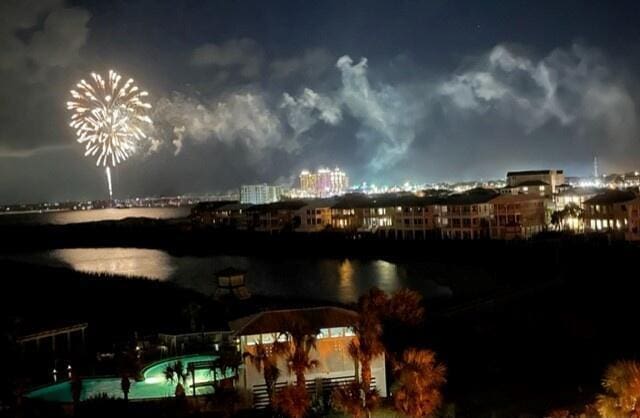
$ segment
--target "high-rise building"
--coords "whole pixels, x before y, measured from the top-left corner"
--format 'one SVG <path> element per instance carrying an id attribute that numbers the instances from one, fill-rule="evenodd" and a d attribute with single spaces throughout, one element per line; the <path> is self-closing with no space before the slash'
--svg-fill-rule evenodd
<path id="1" fill-rule="evenodd" d="M 309 197 L 327 197 L 344 194 L 348 188 L 348 178 L 345 172 L 337 168 L 334 170 L 323 168 L 319 168 L 316 173 L 312 173 L 306 170 L 302 171 L 300 175 L 300 188 L 303 194 Z"/>
<path id="2" fill-rule="evenodd" d="M 259 184 L 255 185 L 242 185 L 240 191 L 240 201 L 244 204 L 265 204 L 279 201 L 282 194 L 282 187 L 278 186 L 271 186 L 267 184 Z"/>

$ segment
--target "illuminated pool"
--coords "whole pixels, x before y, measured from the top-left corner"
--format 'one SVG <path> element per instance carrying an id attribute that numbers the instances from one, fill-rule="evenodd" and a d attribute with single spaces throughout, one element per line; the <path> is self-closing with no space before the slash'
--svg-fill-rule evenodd
<path id="1" fill-rule="evenodd" d="M 165 368 L 179 359 L 186 368 L 189 363 L 195 362 L 212 361 L 217 356 L 209 355 L 191 355 L 171 358 L 147 366 L 143 371 L 144 380 L 139 382 L 131 381 L 129 399 L 134 400 L 160 398 L 174 396 L 176 384 L 166 381 L 164 374 Z M 120 377 L 111 377 L 107 378 L 89 378 L 83 379 L 81 401 L 101 394 L 117 398 L 123 398 L 120 382 Z M 28 393 L 28 398 L 57 402 L 72 402 L 71 390 L 69 380 L 40 388 Z M 195 383 L 213 382 L 213 371 L 207 369 L 202 369 L 195 372 Z M 214 388 L 206 385 L 195 389 L 197 395 L 212 393 Z M 188 396 L 192 395 L 192 380 L 190 375 L 184 386 Z M 221 374 L 218 370 L 216 378 L 220 379 Z"/>

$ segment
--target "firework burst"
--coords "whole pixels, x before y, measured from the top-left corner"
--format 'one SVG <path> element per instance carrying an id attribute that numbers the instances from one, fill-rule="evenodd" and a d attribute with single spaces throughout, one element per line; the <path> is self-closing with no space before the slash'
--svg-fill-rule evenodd
<path id="1" fill-rule="evenodd" d="M 70 90 L 71 100 L 67 102 L 67 109 L 72 111 L 70 127 L 74 129 L 79 143 L 84 144 L 86 157 L 96 158 L 96 166 L 104 166 L 110 186 L 110 167 L 114 167 L 127 159 L 135 153 L 138 142 L 146 137 L 145 130 L 151 126 L 152 122 L 147 113 L 152 106 L 144 101 L 148 93 L 139 89 L 131 78 L 122 83 L 122 77 L 114 71 L 110 70 L 106 79 L 96 73 L 91 73 L 91 78 L 87 81 L 83 79 L 76 85 L 76 89 Z"/>

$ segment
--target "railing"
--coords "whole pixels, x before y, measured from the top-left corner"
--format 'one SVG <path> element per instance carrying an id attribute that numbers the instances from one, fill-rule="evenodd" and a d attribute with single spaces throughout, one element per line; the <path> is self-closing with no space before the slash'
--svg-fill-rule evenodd
<path id="1" fill-rule="evenodd" d="M 329 396 L 333 390 L 343 385 L 351 383 L 354 381 L 354 377 L 351 375 L 341 377 L 312 379 L 305 382 L 305 386 L 308 394 L 312 395 L 320 394 L 323 396 Z M 266 386 L 265 384 L 253 385 L 253 405 L 255 409 L 265 409 L 269 404 L 269 399 Z M 287 386 L 288 382 L 278 382 L 275 386 L 275 392 L 277 393 Z M 376 380 L 373 375 L 370 387 L 372 390 L 376 388 Z"/>

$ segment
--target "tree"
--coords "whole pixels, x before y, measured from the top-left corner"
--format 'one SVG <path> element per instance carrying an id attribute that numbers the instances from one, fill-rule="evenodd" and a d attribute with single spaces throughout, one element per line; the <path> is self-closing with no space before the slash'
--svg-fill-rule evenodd
<path id="1" fill-rule="evenodd" d="M 73 403 L 74 411 L 74 415 L 77 411 L 77 409 L 82 397 L 83 389 L 83 382 L 81 377 L 74 371 L 72 375 L 70 383 L 70 387 Z"/>
<path id="2" fill-rule="evenodd" d="M 356 368 L 356 381 L 358 381 L 357 365 L 360 364 L 360 372 L 359 381 L 361 385 L 362 404 L 367 408 L 367 414 L 375 407 L 377 398 L 374 392 L 370 390 L 372 380 L 371 365 L 374 359 L 387 351 L 382 339 L 383 335 L 383 324 L 390 321 L 394 326 L 398 324 L 415 325 L 422 321 L 424 316 L 424 310 L 421 303 L 422 297 L 416 292 L 405 289 L 399 291 L 390 296 L 378 288 L 374 287 L 365 294 L 361 296 L 358 302 L 358 319 L 353 328 L 356 338 L 351 342 L 348 350 L 350 355 L 354 360 Z"/>
<path id="3" fill-rule="evenodd" d="M 241 359 L 236 346 L 227 342 L 221 345 L 218 353 L 218 357 L 214 363 L 215 365 L 215 369 L 219 370 L 224 380 L 230 372 L 236 378 Z"/>
<path id="4" fill-rule="evenodd" d="M 583 219 L 583 209 L 575 203 L 569 203 L 561 210 L 557 210 L 551 213 L 551 223 L 557 230 L 564 229 L 566 224 L 567 220 L 572 219 Z"/>
<path id="5" fill-rule="evenodd" d="M 285 387 L 274 396 L 273 403 L 273 408 L 289 418 L 301 418 L 305 416 L 310 404 L 310 400 L 305 387 L 298 384 L 294 385 L 288 385 Z"/>
<path id="6" fill-rule="evenodd" d="M 358 381 L 354 381 L 340 386 L 333 391 L 331 399 L 332 404 L 337 410 L 350 415 L 356 418 L 361 418 L 374 408 L 379 401 L 379 394 L 377 390 L 372 390 L 368 393 L 364 394 L 363 389 Z"/>
<path id="7" fill-rule="evenodd" d="M 121 379 L 120 385 L 124 398 L 125 402 L 128 402 L 131 384 L 130 379 L 132 378 L 137 379 L 140 373 L 140 366 L 137 354 L 134 350 L 127 350 L 120 353 L 118 360 L 118 374 Z"/>
<path id="8" fill-rule="evenodd" d="M 623 360 L 610 365 L 605 372 L 602 382 L 605 393 L 598 395 L 596 402 L 596 407 L 600 415 L 604 418 L 613 418 L 636 417 L 640 416 L 640 364 L 636 361 Z"/>
<path id="9" fill-rule="evenodd" d="M 422 350 L 411 348 L 404 352 L 401 360 L 395 362 L 394 369 L 396 376 L 396 385 L 393 398 L 395 409 L 407 416 L 417 418 L 432 415 L 441 404 L 442 400 L 441 387 L 446 381 L 446 369 L 444 365 L 436 362 L 435 353 L 429 350 Z"/>
<path id="10" fill-rule="evenodd" d="M 121 377 L 121 381 L 120 383 L 121 389 L 123 393 L 125 402 L 128 402 L 129 397 L 129 393 L 131 385 L 131 383 L 128 375 L 124 373 Z"/>
<path id="11" fill-rule="evenodd" d="M 296 376 L 296 385 L 305 389 L 306 383 L 306 372 L 319 366 L 319 361 L 310 358 L 311 350 L 316 349 L 316 341 L 319 330 L 312 328 L 301 322 L 293 321 L 287 325 L 287 341 L 283 342 L 277 341 L 281 338 L 277 338 L 274 344 L 274 349 L 277 354 L 284 357 L 290 372 Z"/>
<path id="12" fill-rule="evenodd" d="M 175 363 L 167 365 L 164 371 L 165 379 L 172 383 L 176 383 L 175 394 L 176 397 L 181 398 L 186 395 L 185 390 L 183 385 L 186 381 L 188 377 L 188 372 L 184 367 L 182 362 L 178 360 Z"/>
<path id="13" fill-rule="evenodd" d="M 280 375 L 280 371 L 277 366 L 277 358 L 275 353 L 264 344 L 258 341 L 253 347 L 253 352 L 248 351 L 243 353 L 243 358 L 248 360 L 255 368 L 259 373 L 263 373 L 268 398 L 270 404 L 272 403 L 275 390 L 276 383 Z"/>

